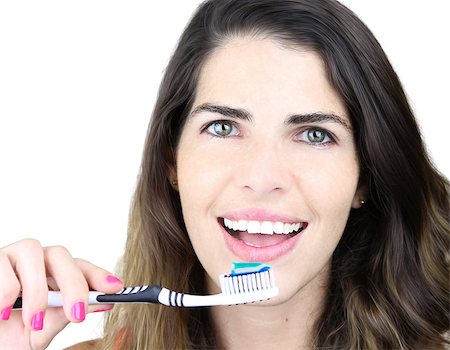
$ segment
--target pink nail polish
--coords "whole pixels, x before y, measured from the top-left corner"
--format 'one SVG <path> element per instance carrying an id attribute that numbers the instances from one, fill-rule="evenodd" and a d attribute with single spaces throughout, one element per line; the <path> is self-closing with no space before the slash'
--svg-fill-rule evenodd
<path id="1" fill-rule="evenodd" d="M 85 320 L 86 314 L 85 307 L 85 303 L 81 301 L 80 302 L 76 302 L 72 307 L 71 312 L 72 317 L 76 320 L 79 321 L 81 321 Z"/>
<path id="2" fill-rule="evenodd" d="M 111 308 L 106 308 L 104 309 L 100 309 L 92 311 L 96 313 L 99 312 L 104 312 L 112 310 Z"/>
<path id="3" fill-rule="evenodd" d="M 32 329 L 37 331 L 43 329 L 44 313 L 45 312 L 41 310 L 41 311 L 36 312 L 33 316 L 31 322 Z"/>
<path id="4" fill-rule="evenodd" d="M 110 283 L 114 284 L 118 283 L 122 284 L 123 282 L 118 278 L 112 275 L 108 275 L 106 278 L 107 282 Z"/>
<path id="5" fill-rule="evenodd" d="M 12 308 L 14 306 L 10 305 L 12 306 L 7 307 L 2 310 L 1 309 L 0 315 L 0 319 L 3 320 L 8 320 L 11 314 Z"/>

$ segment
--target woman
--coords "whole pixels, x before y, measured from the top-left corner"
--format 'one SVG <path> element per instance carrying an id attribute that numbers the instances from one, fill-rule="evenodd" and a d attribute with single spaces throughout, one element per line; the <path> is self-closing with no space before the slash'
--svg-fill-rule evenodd
<path id="1" fill-rule="evenodd" d="M 179 291 L 210 294 L 218 291 L 217 276 L 227 270 L 232 260 L 258 260 L 270 262 L 276 273 L 280 295 L 271 301 L 250 305 L 191 310 L 154 306 L 117 306 L 108 314 L 104 339 L 83 347 L 132 349 L 279 348 L 391 349 L 443 348 L 448 327 L 448 284 L 449 210 L 447 180 L 434 169 L 427 156 L 414 119 L 398 79 L 371 32 L 347 9 L 335 1 L 218 0 L 205 2 L 190 21 L 167 68 L 149 128 L 139 180 L 130 219 L 128 239 L 120 274 L 126 285 L 154 283 Z M 64 248 L 41 249 L 36 242 L 23 242 L 1 249 L 10 262 L 28 247 L 32 255 L 41 250 L 48 264 L 38 267 L 34 286 L 42 284 L 46 271 L 57 283 L 65 298 L 64 310 L 46 310 L 45 318 L 54 335 L 68 320 L 79 321 L 85 316 L 85 293 L 88 287 L 110 293 L 123 287 L 121 281 L 86 262 L 71 260 Z M 28 329 L 41 327 L 44 305 L 32 306 L 31 300 L 23 309 L 23 323 Z M 3 269 L 9 277 L 9 306 L 20 288 L 20 265 L 5 263 Z M 52 338 L 29 331 L 23 338 L 35 346 L 46 344 Z M 262 222 L 268 222 L 272 234 L 279 222 L 287 225 L 287 235 L 263 235 Z M 246 221 L 246 227 L 233 231 L 224 220 Z M 42 286 L 35 294 L 36 305 L 46 293 Z M 24 301 L 30 288 L 23 282 Z M 67 274 L 78 277 L 68 282 Z"/>

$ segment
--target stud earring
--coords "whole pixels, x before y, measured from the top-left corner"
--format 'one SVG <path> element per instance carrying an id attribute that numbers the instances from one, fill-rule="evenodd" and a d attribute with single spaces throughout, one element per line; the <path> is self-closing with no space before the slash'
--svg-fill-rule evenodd
<path id="1" fill-rule="evenodd" d="M 362 207 L 365 203 L 365 200 L 363 199 L 360 200 L 360 204 Z"/>
<path id="2" fill-rule="evenodd" d="M 173 187 L 177 187 L 178 185 L 178 181 L 175 179 L 171 181 L 171 183 Z"/>

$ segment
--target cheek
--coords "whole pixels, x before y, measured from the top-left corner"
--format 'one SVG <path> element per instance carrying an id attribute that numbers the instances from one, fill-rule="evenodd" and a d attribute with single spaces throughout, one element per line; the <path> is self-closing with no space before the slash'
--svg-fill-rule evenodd
<path id="1" fill-rule="evenodd" d="M 210 277 L 212 281 L 216 281 L 218 276 L 228 270 L 230 259 L 221 248 L 223 244 L 221 237 L 216 231 L 218 227 L 215 216 L 211 214 L 215 201 L 223 190 L 223 171 L 217 163 L 217 157 L 211 157 L 208 152 L 204 152 L 198 147 L 185 145 L 177 158 L 177 170 L 178 186 L 182 208 L 183 217 L 187 231 L 195 252 L 200 262 Z"/>
<path id="2" fill-rule="evenodd" d="M 352 157 L 326 157 L 307 160 L 307 164 L 312 164 L 311 168 L 303 173 L 300 173 L 301 181 L 307 184 L 305 190 L 312 189 L 308 192 L 315 192 L 315 197 L 320 198 L 331 204 L 332 206 L 340 203 L 349 201 L 354 196 L 359 176 L 359 169 L 358 162 Z"/>
<path id="3" fill-rule="evenodd" d="M 177 179 L 184 220 L 189 234 L 196 237 L 206 231 L 204 226 L 212 224 L 204 219 L 209 217 L 208 211 L 214 200 L 220 192 L 223 185 L 219 181 L 220 168 L 215 164 L 216 160 L 207 152 L 197 145 L 192 144 L 188 142 L 183 142 L 177 155 Z"/>
<path id="4" fill-rule="evenodd" d="M 339 239 L 346 224 L 353 200 L 357 187 L 359 175 L 359 166 L 357 160 L 353 157 L 349 156 L 326 160 L 324 158 L 320 163 L 316 163 L 317 171 L 311 171 L 301 175 L 298 181 L 301 185 L 301 191 L 310 210 L 313 216 L 314 221 L 319 225 L 331 235 L 335 238 Z"/>
<path id="5" fill-rule="evenodd" d="M 223 146 L 219 147 L 212 142 L 189 142 L 187 136 L 185 141 L 180 143 L 179 151 L 177 155 L 177 177 L 180 194 L 188 205 L 194 200 L 199 203 L 204 203 L 218 195 L 229 181 L 229 175 L 235 171 L 233 163 L 230 159 L 229 153 Z M 192 135 L 191 139 L 195 139 Z"/>
<path id="6" fill-rule="evenodd" d="M 178 187 L 183 208 L 193 207 L 198 209 L 210 200 L 220 188 L 220 184 L 218 180 L 217 167 L 206 159 L 199 159 L 194 152 L 190 158 L 188 154 L 183 158 L 181 156 L 177 166 L 178 176 Z"/>

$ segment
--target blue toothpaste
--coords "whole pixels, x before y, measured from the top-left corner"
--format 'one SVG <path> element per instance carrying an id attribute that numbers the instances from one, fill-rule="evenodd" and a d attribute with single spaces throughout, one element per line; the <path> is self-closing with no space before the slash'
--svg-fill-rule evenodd
<path id="1" fill-rule="evenodd" d="M 268 270 L 271 269 L 271 266 L 267 264 L 258 262 L 233 262 L 231 268 L 231 276 L 244 275 L 244 274 L 257 273 L 263 272 Z"/>

